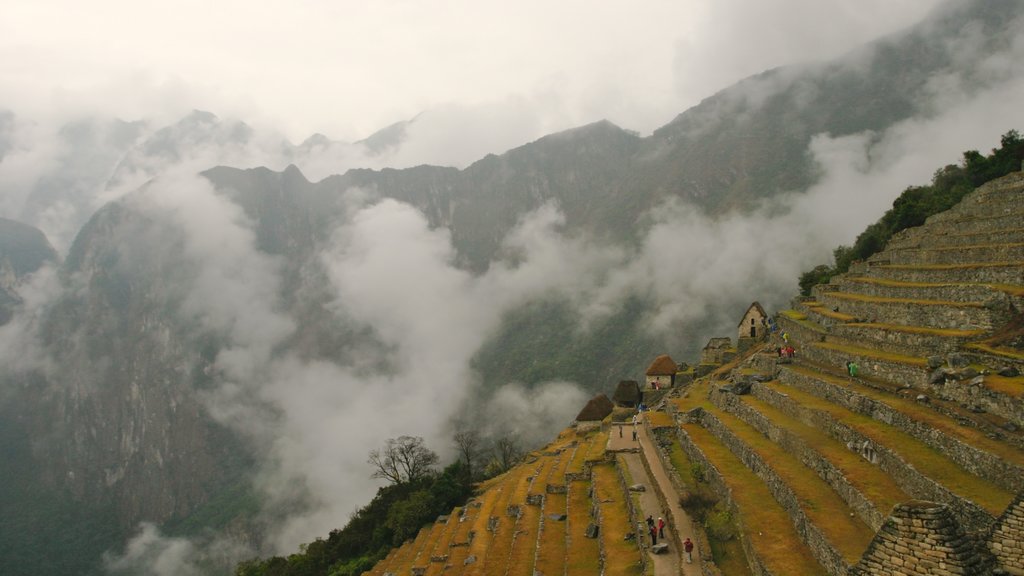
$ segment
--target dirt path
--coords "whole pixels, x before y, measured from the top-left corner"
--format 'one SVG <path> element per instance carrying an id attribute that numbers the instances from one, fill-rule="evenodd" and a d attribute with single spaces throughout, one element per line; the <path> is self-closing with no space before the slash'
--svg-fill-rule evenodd
<path id="1" fill-rule="evenodd" d="M 680 574 L 698 576 L 702 573 L 699 568 L 699 555 L 696 546 L 693 551 L 693 564 L 680 563 L 680 545 L 684 538 L 693 536 L 692 520 L 679 505 L 679 496 L 671 483 L 658 455 L 654 444 L 641 420 L 636 427 L 638 441 L 632 441 L 632 425 L 627 424 L 622 427 L 622 438 L 614 428 L 609 436 L 608 450 L 619 451 L 639 448 L 643 451 L 650 466 L 653 479 L 648 473 L 639 453 L 628 452 L 624 454 L 624 460 L 635 483 L 644 484 L 648 489 L 641 494 L 640 503 L 643 516 L 651 516 L 656 520 L 660 517 L 664 517 L 667 523 L 664 542 L 669 543 L 669 553 L 660 555 L 648 554 L 653 561 L 655 576 L 676 576 Z M 656 482 L 668 501 L 667 509 L 659 500 L 651 482 Z M 650 544 L 649 536 L 645 534 L 645 543 Z"/>

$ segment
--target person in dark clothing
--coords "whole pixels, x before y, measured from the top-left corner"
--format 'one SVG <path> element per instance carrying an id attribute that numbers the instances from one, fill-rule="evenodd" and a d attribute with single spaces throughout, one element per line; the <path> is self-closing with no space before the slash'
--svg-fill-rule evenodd
<path id="1" fill-rule="evenodd" d="M 692 563 L 692 551 L 694 546 L 692 542 L 688 536 L 683 544 L 685 555 L 685 559 L 687 563 Z"/>

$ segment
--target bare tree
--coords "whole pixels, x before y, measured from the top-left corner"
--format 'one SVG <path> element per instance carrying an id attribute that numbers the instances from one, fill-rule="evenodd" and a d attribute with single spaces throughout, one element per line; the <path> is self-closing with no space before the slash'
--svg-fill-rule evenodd
<path id="1" fill-rule="evenodd" d="M 388 439 L 384 448 L 371 450 L 369 454 L 368 463 L 375 467 L 372 477 L 385 479 L 394 484 L 399 484 L 415 481 L 427 476 L 438 461 L 438 455 L 426 447 L 422 437 L 400 436 L 401 437 Z"/>
<path id="2" fill-rule="evenodd" d="M 519 448 L 519 443 L 509 436 L 504 436 L 495 441 L 495 458 L 503 471 L 508 469 L 517 464 L 522 456 L 522 449 Z"/>
<path id="3" fill-rule="evenodd" d="M 478 452 L 481 441 L 479 433 L 474 429 L 460 429 L 455 432 L 453 439 L 455 443 L 461 460 L 465 462 L 466 468 L 466 474 L 470 481 L 472 481 L 473 475 L 473 462 Z"/>

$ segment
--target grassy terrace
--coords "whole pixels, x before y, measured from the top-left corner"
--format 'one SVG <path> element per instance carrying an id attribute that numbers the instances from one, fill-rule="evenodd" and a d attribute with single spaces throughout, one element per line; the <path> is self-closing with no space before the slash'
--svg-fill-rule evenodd
<path id="1" fill-rule="evenodd" d="M 541 574 L 561 574 L 565 572 L 566 558 L 566 528 L 567 522 L 545 518 L 542 532 L 539 537 L 539 545 L 537 549 L 535 571 Z M 565 494 L 547 494 L 545 499 L 544 510 L 545 515 L 566 513 L 567 507 L 567 498 Z"/>
<path id="2" fill-rule="evenodd" d="M 420 530 L 416 537 L 411 543 L 407 542 L 402 548 L 408 547 L 405 553 L 396 557 L 395 560 L 394 568 L 399 569 L 412 567 L 419 552 L 426 544 L 431 537 L 431 532 L 436 526 L 432 525 L 429 527 L 425 527 Z"/>
<path id="3" fill-rule="evenodd" d="M 710 531 L 708 535 L 714 562 L 724 576 L 751 576 L 750 569 L 741 543 L 738 538 L 718 539 Z M 699 500 L 710 502 L 718 500 L 718 495 L 714 493 L 705 480 L 699 479 L 694 475 L 696 468 L 691 462 L 679 443 L 674 440 L 667 449 L 669 461 L 675 469 L 687 491 L 697 495 Z M 723 509 L 724 504 L 716 504 Z M 694 514 L 688 508 L 687 513 Z M 731 522 L 735 527 L 735 519 Z"/>
<path id="4" fill-rule="evenodd" d="M 939 252 L 960 251 L 964 250 L 977 249 L 1000 248 L 1011 248 L 1024 247 L 1024 243 L 987 243 L 980 244 L 957 246 L 914 247 L 900 248 L 896 250 L 923 250 Z"/>
<path id="5" fill-rule="evenodd" d="M 534 572 L 534 564 L 543 510 L 541 506 L 526 504 L 524 495 L 521 515 L 517 522 L 510 554 L 505 573 L 514 576 L 531 576 Z M 529 487 L 528 494 L 544 494 L 544 489 L 557 458 L 556 456 L 542 457 L 541 466 Z"/>
<path id="6" fill-rule="evenodd" d="M 979 336 L 984 334 L 985 330 L 972 330 L 944 329 L 919 326 L 913 326 L 878 323 L 850 323 L 848 326 L 897 332 L 930 336 L 956 338 L 967 338 Z"/>
<path id="7" fill-rule="evenodd" d="M 440 563 L 430 562 L 430 557 L 435 556 L 443 556 L 448 554 L 450 549 L 449 545 L 452 543 L 456 530 L 459 526 L 457 508 L 449 514 L 449 519 L 443 526 L 442 530 L 434 541 L 432 549 L 425 550 L 425 561 L 429 562 L 426 575 L 433 576 L 439 574 L 443 571 L 444 563 Z"/>
<path id="8" fill-rule="evenodd" d="M 840 352 L 847 354 L 860 356 L 910 365 L 923 368 L 927 367 L 927 362 L 925 358 L 909 356 L 887 352 L 875 349 L 839 344 L 828 342 L 821 343 L 811 343 L 810 346 Z"/>
<path id="9" fill-rule="evenodd" d="M 616 466 L 622 473 L 626 486 L 630 486 L 636 483 L 631 474 L 629 467 L 622 454 L 617 454 L 615 458 Z M 625 496 L 630 499 L 632 505 L 638 516 L 633 522 L 641 520 L 639 516 L 642 510 L 641 497 L 640 493 L 630 492 L 627 489 Z M 643 574 L 646 576 L 653 576 L 654 572 L 653 562 L 646 562 Z M 638 555 L 644 553 L 641 547 L 639 540 L 635 540 Z M 635 524 L 630 523 L 631 530 Z"/>
<path id="10" fill-rule="evenodd" d="M 847 449 L 844 443 L 838 441 L 824 434 L 818 429 L 789 416 L 772 406 L 752 396 L 741 396 L 741 400 L 780 427 L 796 435 L 809 447 L 832 463 L 849 483 L 875 505 L 876 509 L 885 515 L 897 504 L 913 499 L 898 486 L 893 478 L 855 453 Z"/>
<path id="11" fill-rule="evenodd" d="M 874 531 L 859 518 L 850 516 L 851 510 L 845 501 L 823 480 L 813 471 L 803 465 L 799 460 L 736 416 L 715 407 L 709 411 L 717 417 L 745 444 L 765 461 L 795 494 L 804 513 L 841 554 L 848 564 L 853 564 L 858 561 L 874 535 Z"/>
<path id="12" fill-rule="evenodd" d="M 513 487 L 505 492 L 511 492 L 505 501 L 496 512 L 501 519 L 498 527 L 491 537 L 487 555 L 483 562 L 483 573 L 487 576 L 504 576 L 506 570 L 509 565 L 513 543 L 522 518 L 509 517 L 506 512 L 507 505 L 519 505 L 525 514 L 527 506 L 525 501 L 531 485 L 532 477 L 536 476 L 542 464 L 538 461 L 531 464 L 521 464 L 517 468 L 522 470 L 522 474 Z"/>
<path id="13" fill-rule="evenodd" d="M 523 464 L 498 477 L 502 480 L 501 484 L 492 487 L 482 494 L 482 503 L 479 513 L 474 522 L 472 529 L 475 535 L 469 547 L 468 555 L 474 555 L 478 560 L 467 568 L 465 574 L 480 574 L 483 570 L 484 561 L 491 550 L 493 536 L 487 529 L 488 520 L 492 515 L 500 518 L 499 522 L 506 525 L 503 529 L 511 531 L 508 527 L 510 520 L 506 515 L 506 508 L 517 484 L 524 481 L 531 469 Z M 500 523 L 498 531 L 503 530 Z"/>
<path id="14" fill-rule="evenodd" d="M 596 432 L 579 439 L 579 444 L 576 448 L 574 453 L 566 469 L 566 474 L 578 474 L 583 473 L 588 454 L 592 444 L 598 434 Z"/>
<path id="15" fill-rule="evenodd" d="M 807 576 L 825 574 L 824 570 L 813 557 L 798 535 L 788 514 L 775 500 L 765 483 L 745 466 L 728 448 L 723 445 L 708 431 L 696 424 L 683 424 L 681 428 L 699 448 L 711 464 L 721 473 L 738 509 L 739 520 L 747 539 L 761 563 L 770 573 Z"/>
<path id="16" fill-rule="evenodd" d="M 675 425 L 675 423 L 671 415 L 663 411 L 650 411 L 644 413 L 644 417 L 649 423 L 651 428 L 667 427 L 671 427 Z"/>
<path id="17" fill-rule="evenodd" d="M 951 492 L 973 501 L 995 516 L 1000 515 L 1011 501 L 1014 495 L 985 480 L 967 472 L 944 456 L 941 452 L 891 426 L 854 412 L 795 388 L 776 383 L 765 384 L 786 394 L 806 408 L 828 414 L 832 418 L 868 438 L 877 445 L 884 446 L 897 454 L 905 461 L 926 476 L 945 487 Z"/>
<path id="18" fill-rule="evenodd" d="M 604 459 L 605 452 L 609 437 L 610 430 L 605 430 L 595 433 L 592 437 L 585 456 L 585 462 L 598 462 Z"/>
<path id="19" fill-rule="evenodd" d="M 629 519 L 627 507 L 623 499 L 629 496 L 622 491 L 614 465 L 607 462 L 593 467 L 594 500 L 600 505 L 601 521 L 599 536 L 605 553 L 604 573 L 608 574 L 623 575 L 642 575 L 640 553 L 634 540 L 625 540 L 625 535 L 633 530 Z"/>
<path id="20" fill-rule="evenodd" d="M 421 545 L 415 549 L 413 556 L 409 560 L 408 566 L 419 566 L 426 567 L 429 563 L 429 557 L 435 543 L 447 526 L 444 524 L 433 523 L 429 528 L 422 528 L 419 532 L 427 532 L 427 536 L 423 541 Z"/>
<path id="21" fill-rule="evenodd" d="M 1015 360 L 1024 360 L 1024 354 L 1019 350 L 1006 347 L 990 346 L 992 345 L 981 342 L 968 344 L 963 347 L 977 350 L 989 354 Z"/>
<path id="22" fill-rule="evenodd" d="M 809 330 L 816 332 L 823 333 L 825 332 L 824 328 L 815 322 L 811 320 L 802 312 L 795 310 L 783 310 L 780 314 L 790 320 Z"/>
<path id="23" fill-rule="evenodd" d="M 567 531 L 567 547 L 565 576 L 592 576 L 600 572 L 599 553 L 599 544 L 597 540 L 585 538 L 585 530 L 591 521 L 590 510 L 592 503 L 588 495 L 591 488 L 591 481 L 584 482 L 572 482 L 568 484 Z"/>
<path id="24" fill-rule="evenodd" d="M 804 302 L 803 305 L 816 314 L 845 323 L 855 320 L 854 316 L 829 309 L 819 302 L 813 300 Z"/>
<path id="25" fill-rule="evenodd" d="M 457 524 L 451 543 L 464 543 L 468 541 L 469 537 L 469 532 L 484 509 L 471 507 L 467 509 L 465 519 L 459 523 L 457 518 L 452 518 Z M 469 546 L 458 546 L 449 548 L 448 552 L 449 556 L 448 563 L 458 568 L 460 572 L 463 568 L 463 563 L 469 554 Z M 444 565 L 439 565 L 442 569 Z"/>
<path id="26" fill-rule="evenodd" d="M 962 302 L 938 300 L 886 297 L 842 292 L 830 292 L 827 294 L 831 297 L 843 300 L 864 302 L 880 304 L 909 304 L 925 306 L 943 306 L 959 308 L 985 308 L 984 303 L 976 302 Z"/>
<path id="27" fill-rule="evenodd" d="M 1019 267 L 1024 266 L 1024 262 L 1020 261 L 1004 261 L 1002 262 L 992 262 L 961 264 L 876 264 L 871 266 L 872 268 L 902 270 L 972 270 L 990 268 Z"/>
<path id="28" fill-rule="evenodd" d="M 990 438 L 977 428 L 961 426 L 949 418 L 908 398 L 883 392 L 870 387 L 854 384 L 859 394 L 885 404 L 895 410 L 904 414 L 910 418 L 942 432 L 967 444 L 996 455 L 1007 461 L 1024 467 L 1024 453 L 1014 447 Z M 819 371 L 802 365 L 795 364 L 787 367 L 788 370 L 840 387 L 850 386 L 850 379 Z M 1024 377 L 1003 380 L 1015 380 L 1017 386 L 1024 386 Z M 795 397 L 792 387 L 783 387 L 782 390 Z M 996 376 L 987 376 L 985 382 L 1001 378 Z"/>

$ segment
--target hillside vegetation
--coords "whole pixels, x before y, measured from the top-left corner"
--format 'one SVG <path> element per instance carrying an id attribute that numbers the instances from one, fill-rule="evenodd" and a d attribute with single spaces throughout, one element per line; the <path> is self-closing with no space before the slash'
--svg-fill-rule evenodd
<path id="1" fill-rule="evenodd" d="M 964 196 L 982 184 L 1021 169 L 1024 158 L 1024 140 L 1017 130 L 1010 130 L 1001 137 L 1001 145 L 986 156 L 975 150 L 965 151 L 960 165 L 948 165 L 936 171 L 930 185 L 909 187 L 894 200 L 893 205 L 878 221 L 868 226 L 856 239 L 853 246 L 840 246 L 834 249 L 834 265 L 819 265 L 801 275 L 798 282 L 804 296 L 810 295 L 811 288 L 816 285 L 826 283 L 834 276 L 848 271 L 852 262 L 864 260 L 883 249 L 895 233 L 908 228 L 922 225 L 929 216 L 947 210 L 962 200 Z"/>

